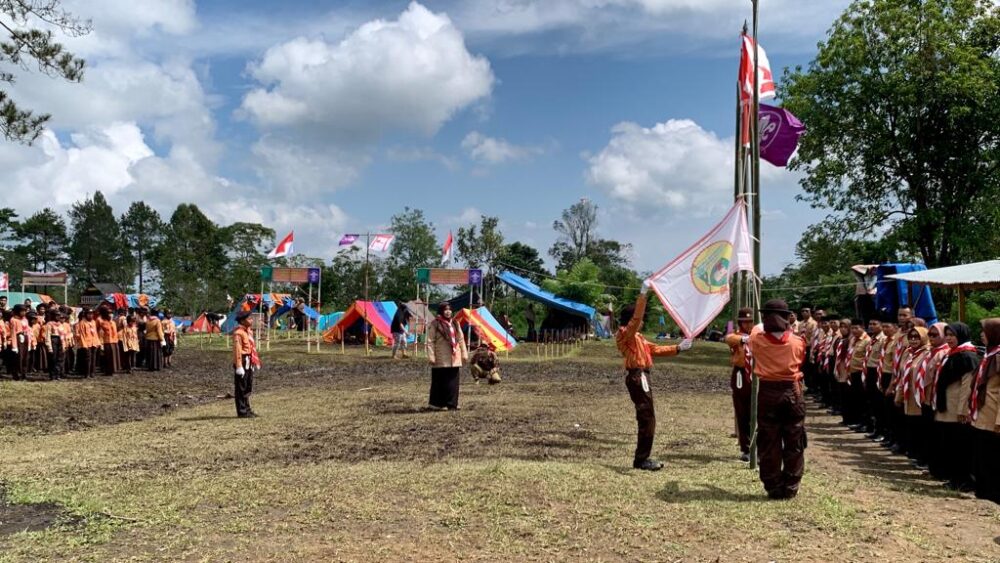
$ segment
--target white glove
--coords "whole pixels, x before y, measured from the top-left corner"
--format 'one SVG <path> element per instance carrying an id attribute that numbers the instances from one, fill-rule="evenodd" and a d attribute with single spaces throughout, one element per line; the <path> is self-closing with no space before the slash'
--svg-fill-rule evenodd
<path id="1" fill-rule="evenodd" d="M 235 374 L 241 377 L 245 375 L 245 371 L 243 367 L 241 366 L 236 368 Z"/>
<path id="2" fill-rule="evenodd" d="M 691 339 L 687 338 L 682 340 L 678 347 L 678 351 L 686 351 L 691 349 L 693 343 Z"/>
<path id="3" fill-rule="evenodd" d="M 160 345 L 161 343 L 161 347 L 165 347 L 166 346 L 166 342 L 165 340 L 161 340 Z"/>
<path id="4" fill-rule="evenodd" d="M 746 344 L 749 340 L 750 339 L 749 335 L 743 335 L 741 338 L 741 343 Z"/>
<path id="5" fill-rule="evenodd" d="M 11 351 L 15 354 L 17 354 L 19 353 L 18 348 L 16 345 L 11 347 Z"/>
<path id="6" fill-rule="evenodd" d="M 641 295 L 646 295 L 648 292 L 651 286 L 651 282 L 648 280 L 644 280 L 640 292 Z"/>

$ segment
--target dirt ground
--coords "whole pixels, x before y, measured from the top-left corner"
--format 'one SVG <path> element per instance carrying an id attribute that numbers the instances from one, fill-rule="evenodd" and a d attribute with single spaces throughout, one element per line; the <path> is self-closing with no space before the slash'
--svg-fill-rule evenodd
<path id="1" fill-rule="evenodd" d="M 807 474 L 800 497 L 790 502 L 767 502 L 755 475 L 736 459 L 724 349 L 705 345 L 688 357 L 661 365 L 653 379 L 659 420 L 655 452 L 668 464 L 660 474 L 641 474 L 629 468 L 635 423 L 611 347 L 593 343 L 563 359 L 538 361 L 527 355 L 505 363 L 504 382 L 494 387 L 463 380 L 461 412 L 426 412 L 427 370 L 420 360 L 394 362 L 388 359 L 276 352 L 267 356 L 252 399 L 261 419 L 235 420 L 226 352 L 182 348 L 172 371 L 59 382 L 14 383 L 0 378 L 0 561 L 293 561 L 456 560 L 859 561 L 1000 561 L 1000 508 L 952 491 L 813 408 L 810 412 Z"/>

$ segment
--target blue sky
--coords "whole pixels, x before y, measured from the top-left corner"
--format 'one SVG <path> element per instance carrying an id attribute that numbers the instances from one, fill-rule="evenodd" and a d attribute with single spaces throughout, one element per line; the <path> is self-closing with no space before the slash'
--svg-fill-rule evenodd
<path id="1" fill-rule="evenodd" d="M 61 209 L 99 188 L 121 212 L 134 199 L 146 200 L 167 215 L 179 202 L 194 201 L 216 221 L 259 220 L 283 233 L 294 227 L 299 252 L 330 258 L 341 233 L 382 229 L 403 206 L 423 208 L 442 236 L 486 214 L 499 216 L 506 238 L 533 244 L 544 254 L 556 236 L 550 226 L 562 210 L 584 196 L 601 206 L 600 235 L 634 244 L 634 267 L 653 271 L 704 233 L 731 204 L 733 104 L 741 22 L 750 16 L 749 0 L 495 0 L 400 2 L 286 2 L 276 9 L 274 2 L 71 0 L 65 6 L 94 22 L 91 35 L 64 41 L 89 62 L 84 84 L 62 84 L 43 76 L 23 75 L 12 95 L 54 115 L 51 132 L 32 147 L 2 147 L 0 161 L 12 169 L 8 202 L 26 215 L 47 204 Z M 761 40 L 775 68 L 809 63 L 825 31 L 848 2 L 763 1 Z M 794 245 L 804 228 L 825 215 L 795 201 L 797 176 L 771 167 L 763 172 L 764 272 L 774 273 L 793 260 Z"/>

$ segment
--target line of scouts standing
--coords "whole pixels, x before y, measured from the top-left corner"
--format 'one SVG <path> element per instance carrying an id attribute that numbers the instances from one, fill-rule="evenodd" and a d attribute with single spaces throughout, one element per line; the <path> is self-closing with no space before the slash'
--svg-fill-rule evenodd
<path id="1" fill-rule="evenodd" d="M 0 356 L 4 370 L 15 380 L 27 380 L 29 375 L 40 374 L 55 382 L 75 373 L 76 377 L 89 378 L 99 373 L 108 377 L 118 373 L 130 373 L 139 367 L 155 372 L 171 365 L 171 358 L 177 342 L 177 333 L 168 310 L 161 322 L 158 310 L 138 309 L 131 314 L 126 310 L 113 311 L 111 307 L 103 305 L 93 309 L 84 308 L 74 317 L 74 309 L 53 303 L 31 307 L 29 303 L 16 305 L 10 309 L 0 303 Z"/>
<path id="2" fill-rule="evenodd" d="M 983 357 L 972 343 L 972 331 L 963 323 L 936 323 L 928 327 L 923 319 L 914 317 L 911 308 L 901 308 L 895 319 L 873 319 L 865 326 L 861 320 L 837 318 L 817 310 L 815 316 L 806 308 L 797 330 L 808 344 L 804 373 L 809 393 L 841 419 L 842 424 L 898 454 L 908 456 L 916 468 L 925 469 L 954 489 L 975 491 L 977 497 L 1000 502 L 1000 360 L 1000 319 L 984 319 L 981 337 L 987 348 Z"/>

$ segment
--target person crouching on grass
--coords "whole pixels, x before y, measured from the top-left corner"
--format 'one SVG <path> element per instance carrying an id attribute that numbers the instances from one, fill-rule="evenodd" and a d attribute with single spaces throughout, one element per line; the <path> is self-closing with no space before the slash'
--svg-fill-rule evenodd
<path id="1" fill-rule="evenodd" d="M 804 360 L 806 346 L 804 340 L 791 332 L 789 320 L 791 312 L 784 300 L 775 299 L 767 301 L 761 309 L 764 330 L 742 338 L 749 344 L 753 370 L 759 379 L 758 409 L 759 476 L 770 499 L 790 499 L 796 496 L 804 470 L 804 451 L 807 442 L 805 426 L 805 406 L 801 384 L 802 375 L 801 366 Z"/>
<path id="2" fill-rule="evenodd" d="M 655 411 L 651 389 L 648 379 L 654 356 L 667 357 L 691 349 L 692 341 L 686 338 L 678 345 L 654 345 L 647 341 L 641 332 L 644 324 L 644 316 L 648 298 L 649 281 L 643 283 L 640 295 L 634 306 L 628 306 L 621 312 L 619 329 L 616 335 L 617 348 L 623 357 L 626 373 L 625 384 L 635 408 L 637 423 L 637 445 L 634 456 L 633 468 L 642 470 L 655 471 L 662 469 L 663 463 L 650 458 L 655 434 Z"/>
<path id="3" fill-rule="evenodd" d="M 252 325 L 252 313 L 248 311 L 243 311 L 236 316 L 237 326 L 233 334 L 234 395 L 238 418 L 254 418 L 258 416 L 251 408 L 249 398 L 252 392 L 254 375 L 261 366 L 253 335 L 250 329 Z"/>

